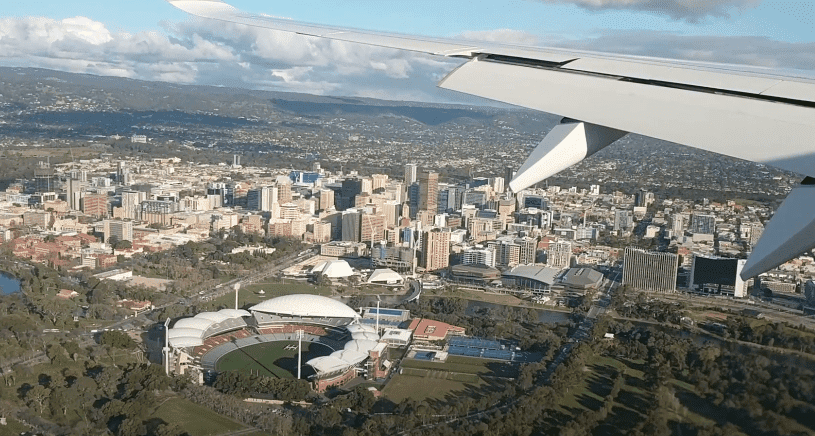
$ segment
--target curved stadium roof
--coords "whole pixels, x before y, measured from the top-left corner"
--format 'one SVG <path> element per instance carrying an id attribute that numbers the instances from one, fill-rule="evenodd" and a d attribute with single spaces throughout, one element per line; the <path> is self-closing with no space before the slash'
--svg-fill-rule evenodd
<path id="1" fill-rule="evenodd" d="M 301 294 L 287 295 L 264 301 L 250 308 L 251 311 L 293 316 L 304 317 L 335 318 L 360 318 L 360 315 L 348 306 L 338 301 L 325 297 L 315 295 Z"/>

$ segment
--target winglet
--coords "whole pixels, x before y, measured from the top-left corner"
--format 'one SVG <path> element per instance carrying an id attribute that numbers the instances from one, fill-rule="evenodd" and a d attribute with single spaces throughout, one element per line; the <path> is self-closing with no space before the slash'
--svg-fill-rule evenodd
<path id="1" fill-rule="evenodd" d="M 777 267 L 787 261 L 803 254 L 815 247 L 815 180 L 808 178 L 794 188 L 768 223 L 761 237 L 741 272 L 742 279 L 746 280 Z"/>
<path id="2" fill-rule="evenodd" d="M 560 124 L 551 130 L 526 160 L 510 183 L 510 189 L 515 192 L 525 189 L 579 162 L 624 136 L 627 132 L 587 123 L 568 119 L 564 119 Z"/>

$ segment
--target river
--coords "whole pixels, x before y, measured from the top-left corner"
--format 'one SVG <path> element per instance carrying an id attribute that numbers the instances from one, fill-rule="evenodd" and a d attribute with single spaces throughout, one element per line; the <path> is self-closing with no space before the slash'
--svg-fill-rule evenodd
<path id="1" fill-rule="evenodd" d="M 5 295 L 15 293 L 20 291 L 20 282 L 13 276 L 7 273 L 0 271 L 0 294 Z"/>

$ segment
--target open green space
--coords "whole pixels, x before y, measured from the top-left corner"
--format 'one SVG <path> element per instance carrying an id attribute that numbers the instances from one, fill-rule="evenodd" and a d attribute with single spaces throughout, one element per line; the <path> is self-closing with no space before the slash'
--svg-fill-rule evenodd
<path id="1" fill-rule="evenodd" d="M 204 407 L 191 402 L 183 398 L 172 398 L 160 405 L 154 415 L 154 418 L 158 418 L 168 423 L 177 423 L 191 436 L 201 436 L 218 435 L 246 428 L 246 426 L 214 412 Z"/>
<path id="2" fill-rule="evenodd" d="M 293 372 L 296 371 L 297 341 L 281 341 L 279 342 L 262 343 L 238 349 L 227 354 L 218 360 L 216 370 L 221 371 L 238 371 L 243 373 L 282 378 L 294 378 Z M 303 363 L 317 356 L 330 354 L 331 350 L 324 346 L 303 341 Z M 280 366 L 281 361 L 289 358 L 290 368 L 284 368 Z"/>
<path id="3" fill-rule="evenodd" d="M 405 368 L 411 368 L 453 372 L 457 373 L 511 377 L 517 376 L 517 366 L 500 361 L 459 356 L 449 356 L 446 362 L 434 362 L 422 360 L 410 359 L 403 359 L 401 366 Z"/>
<path id="4" fill-rule="evenodd" d="M 467 395 L 466 391 L 469 389 L 479 389 L 486 383 L 481 380 L 477 382 L 465 382 L 434 377 L 416 376 L 397 374 L 391 379 L 383 390 L 383 396 L 396 403 L 398 403 L 408 398 L 412 398 L 419 401 L 428 399 L 440 401 L 447 401 L 458 396 L 462 396 Z"/>
<path id="5" fill-rule="evenodd" d="M 264 282 L 246 286 L 241 288 L 239 292 L 239 307 L 245 307 L 249 305 L 253 305 L 269 299 L 285 295 L 296 294 L 309 294 L 327 296 L 331 296 L 331 288 L 316 286 L 306 283 L 277 283 Z M 209 306 L 215 308 L 223 306 L 230 307 L 234 307 L 235 298 L 233 291 L 209 302 Z M 261 289 L 264 293 L 260 294 Z"/>
<path id="6" fill-rule="evenodd" d="M 620 359 L 595 354 L 587 362 L 583 379 L 566 393 L 559 406 L 559 410 L 574 417 L 585 411 L 599 409 L 612 388 L 614 375 L 619 372 L 623 374 L 625 383 L 613 403 L 612 412 L 602 425 L 613 427 L 643 419 L 640 411 L 647 410 L 649 403 L 653 400 L 647 392 L 650 388 L 644 381 L 644 373 L 640 368 L 645 362 Z M 671 419 L 677 422 L 687 422 L 699 425 L 714 425 L 713 421 L 681 406 L 673 412 Z M 687 383 L 672 378 L 668 383 L 674 391 L 696 394 L 695 388 Z"/>
<path id="7" fill-rule="evenodd" d="M 6 436 L 19 435 L 25 432 L 30 431 L 30 429 L 19 422 L 11 418 L 7 418 L 7 425 L 3 426 L 0 426 L 0 436 Z"/>

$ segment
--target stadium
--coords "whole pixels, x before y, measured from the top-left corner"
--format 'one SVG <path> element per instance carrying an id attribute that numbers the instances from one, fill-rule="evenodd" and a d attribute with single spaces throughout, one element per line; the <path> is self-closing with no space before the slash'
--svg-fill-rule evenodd
<path id="1" fill-rule="evenodd" d="M 201 383 L 207 375 L 230 369 L 283 378 L 300 376 L 309 378 L 315 391 L 321 392 L 332 386 L 339 386 L 359 375 L 366 375 L 370 378 L 384 377 L 388 372 L 387 343 L 381 341 L 376 327 L 361 322 L 361 316 L 345 304 L 323 296 L 298 294 L 283 296 L 264 301 L 246 310 L 236 309 L 223 309 L 217 312 L 205 312 L 176 321 L 172 328 L 166 330 L 165 364 L 168 373 L 196 375 Z M 300 359 L 305 360 L 305 365 L 299 365 Z"/>

